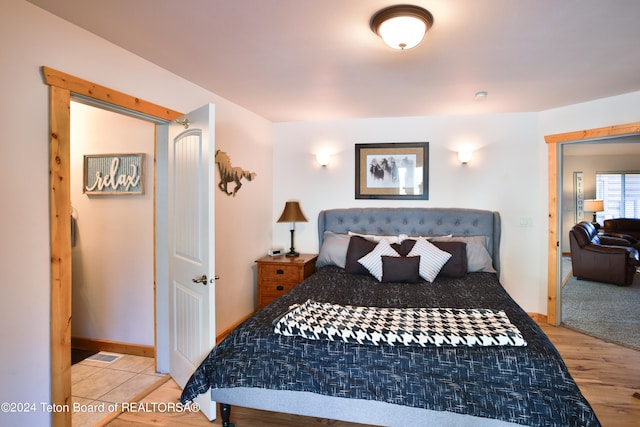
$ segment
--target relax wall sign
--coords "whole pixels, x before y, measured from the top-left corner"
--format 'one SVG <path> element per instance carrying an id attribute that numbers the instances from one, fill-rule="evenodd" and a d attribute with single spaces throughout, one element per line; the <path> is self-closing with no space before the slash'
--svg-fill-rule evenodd
<path id="1" fill-rule="evenodd" d="M 83 193 L 90 195 L 121 195 L 144 194 L 144 153 L 136 153 L 134 154 L 116 154 L 84 155 L 84 162 L 83 185 Z"/>

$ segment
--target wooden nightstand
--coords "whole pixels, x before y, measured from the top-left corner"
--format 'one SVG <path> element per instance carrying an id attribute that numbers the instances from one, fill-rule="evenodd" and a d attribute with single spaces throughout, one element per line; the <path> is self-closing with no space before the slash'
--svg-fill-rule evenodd
<path id="1" fill-rule="evenodd" d="M 258 308 L 261 308 L 290 290 L 316 271 L 315 265 L 317 258 L 317 254 L 302 254 L 298 257 L 275 256 L 277 257 L 267 256 L 257 259 L 258 269 Z"/>

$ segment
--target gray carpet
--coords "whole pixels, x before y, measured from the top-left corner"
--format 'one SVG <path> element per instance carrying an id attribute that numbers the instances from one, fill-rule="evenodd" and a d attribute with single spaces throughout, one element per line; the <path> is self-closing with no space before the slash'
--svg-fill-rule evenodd
<path id="1" fill-rule="evenodd" d="M 640 350 L 640 273 L 636 273 L 632 286 L 624 287 L 609 284 L 576 279 L 572 275 L 563 288 L 562 295 L 562 310 L 563 324 L 568 327 L 598 338 Z"/>

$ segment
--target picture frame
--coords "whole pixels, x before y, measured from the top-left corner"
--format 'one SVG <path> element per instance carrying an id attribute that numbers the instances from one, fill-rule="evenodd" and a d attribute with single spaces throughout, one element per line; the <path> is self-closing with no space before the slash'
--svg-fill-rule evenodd
<path id="1" fill-rule="evenodd" d="M 385 143 L 355 144 L 355 199 L 361 199 L 428 200 L 429 152 L 429 142 L 410 142 L 408 143 Z"/>
<path id="2" fill-rule="evenodd" d="M 131 154 L 108 154 L 84 155 L 83 166 L 83 193 L 89 195 L 139 195 L 144 194 L 144 153 L 133 153 Z"/>

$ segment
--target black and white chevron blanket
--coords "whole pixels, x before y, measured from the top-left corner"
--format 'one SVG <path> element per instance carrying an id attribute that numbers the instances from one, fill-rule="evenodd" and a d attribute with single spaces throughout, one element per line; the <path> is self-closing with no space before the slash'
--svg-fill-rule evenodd
<path id="1" fill-rule="evenodd" d="M 419 308 L 386 308 L 345 306 L 308 300 L 301 304 L 292 306 L 289 311 L 274 320 L 275 332 L 287 336 L 299 336 L 315 340 L 340 340 L 346 342 L 375 345 L 434 346 L 527 346 L 520 332 L 509 320 L 504 311 L 487 309 Z"/>

